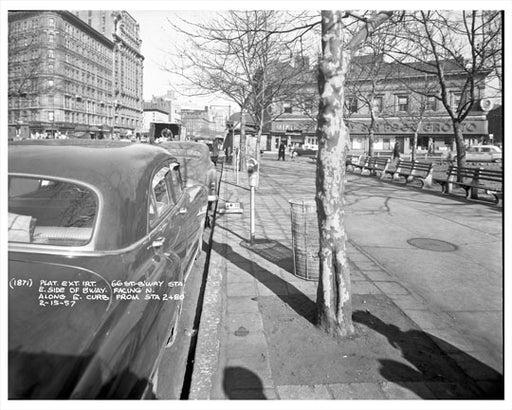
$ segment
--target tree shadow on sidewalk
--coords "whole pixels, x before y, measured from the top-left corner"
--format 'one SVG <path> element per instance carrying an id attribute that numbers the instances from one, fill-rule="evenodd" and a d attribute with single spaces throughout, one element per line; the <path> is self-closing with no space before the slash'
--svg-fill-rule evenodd
<path id="1" fill-rule="evenodd" d="M 223 389 L 229 400 L 266 400 L 267 398 L 264 393 L 261 379 L 253 372 L 243 367 L 236 366 L 231 366 L 224 368 L 223 381 Z"/>
<path id="2" fill-rule="evenodd" d="M 314 325 L 316 324 L 316 303 L 294 286 L 268 270 L 260 266 L 252 260 L 246 258 L 238 253 L 228 244 L 221 244 L 214 241 L 212 245 L 213 250 L 224 256 L 228 261 L 242 270 L 250 274 L 256 279 L 270 290 L 285 303 L 293 309 L 298 314 Z"/>
<path id="3" fill-rule="evenodd" d="M 381 334 L 386 337 L 391 346 L 400 351 L 403 358 L 409 362 L 412 366 L 393 360 L 379 359 L 381 366 L 380 371 L 381 375 L 391 382 L 398 384 L 412 391 L 422 398 L 432 398 L 431 390 L 435 398 L 446 399 L 476 398 L 481 399 L 504 399 L 504 383 L 503 376 L 495 370 L 454 346 L 428 333 L 418 330 L 411 330 L 403 331 L 398 327 L 390 323 L 386 323 L 368 311 L 357 310 L 353 314 L 353 320 Z M 453 360 L 453 356 L 457 356 L 457 361 Z M 477 385 L 476 381 L 482 382 Z"/>
<path id="4" fill-rule="evenodd" d="M 253 252 L 284 270 L 293 274 L 294 271 L 293 266 L 293 253 L 291 249 L 275 240 L 264 238 L 259 238 L 254 240 L 252 247 L 247 244 L 242 244 L 245 248 Z M 229 229 L 223 226 L 218 227 L 246 242 L 246 239 Z"/>

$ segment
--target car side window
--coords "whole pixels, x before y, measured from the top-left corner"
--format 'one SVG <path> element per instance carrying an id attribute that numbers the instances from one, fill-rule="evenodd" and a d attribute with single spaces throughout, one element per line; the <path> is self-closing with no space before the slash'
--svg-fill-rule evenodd
<path id="1" fill-rule="evenodd" d="M 9 190 L 9 242 L 65 246 L 83 246 L 91 241 L 95 222 L 99 207 L 99 200 L 94 191 L 88 187 L 80 185 L 72 181 L 11 175 L 8 182 Z"/>
<path id="2" fill-rule="evenodd" d="M 169 175 L 170 169 L 169 165 L 165 165 L 158 170 L 153 177 L 151 185 L 149 209 L 149 221 L 150 227 L 153 227 L 161 216 L 174 205 L 169 189 Z"/>
<path id="3" fill-rule="evenodd" d="M 183 182 L 181 176 L 180 169 L 180 165 L 177 163 L 171 163 L 170 170 L 169 174 L 171 182 L 172 193 L 172 197 L 175 203 L 179 201 L 183 192 Z"/>

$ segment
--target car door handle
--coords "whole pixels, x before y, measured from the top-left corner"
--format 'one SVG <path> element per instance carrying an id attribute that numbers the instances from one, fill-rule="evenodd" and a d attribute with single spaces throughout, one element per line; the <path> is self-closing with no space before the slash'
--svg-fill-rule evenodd
<path id="1" fill-rule="evenodd" d="M 178 214 L 186 214 L 187 212 L 187 208 L 183 207 L 184 208 L 180 208 L 178 212 Z"/>
<path id="2" fill-rule="evenodd" d="M 158 249 L 160 248 L 164 245 L 165 239 L 164 237 L 159 237 L 155 239 L 148 248 Z"/>

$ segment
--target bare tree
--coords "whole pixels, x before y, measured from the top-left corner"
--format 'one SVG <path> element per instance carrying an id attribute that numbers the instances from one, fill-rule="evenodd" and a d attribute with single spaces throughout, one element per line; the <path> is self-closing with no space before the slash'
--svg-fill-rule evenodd
<path id="1" fill-rule="evenodd" d="M 246 112 L 256 120 L 257 138 L 258 144 L 265 125 L 271 122 L 280 112 L 270 112 L 269 107 L 287 98 L 295 92 L 298 82 L 293 79 L 301 72 L 293 64 L 295 52 L 300 49 L 301 43 L 294 36 L 293 31 L 286 33 L 278 28 L 286 24 L 287 17 L 282 13 L 270 10 L 218 12 L 215 17 L 202 23 L 181 20 L 182 26 L 174 25 L 177 30 L 188 37 L 188 44 L 180 49 L 178 58 L 168 70 L 179 75 L 201 93 L 221 93 L 239 105 L 241 114 L 240 150 L 242 167 L 245 163 L 246 143 L 244 121 Z"/>
<path id="2" fill-rule="evenodd" d="M 409 90 L 411 98 L 410 106 L 409 110 L 402 115 L 403 120 L 409 125 L 413 133 L 411 152 L 411 159 L 415 162 L 418 148 L 418 138 L 420 130 L 429 111 L 435 110 L 435 96 L 438 92 L 438 83 L 431 76 L 421 75 L 416 75 L 416 80 L 411 80 L 409 75 L 406 80 L 399 80 L 404 90 Z M 393 64 L 395 70 L 402 71 L 396 64 Z M 397 76 L 404 79 L 405 76 Z M 406 71 L 410 74 L 410 69 Z M 431 144 L 429 142 L 429 150 Z"/>
<path id="3" fill-rule="evenodd" d="M 344 86 L 351 58 L 372 31 L 391 17 L 392 12 L 379 12 L 362 20 L 363 26 L 348 40 L 342 18 L 351 14 L 338 11 L 322 11 L 322 56 L 319 64 L 318 85 L 320 96 L 317 133 L 319 146 L 316 175 L 316 197 L 320 237 L 320 276 L 317 294 L 318 326 L 334 336 L 343 337 L 354 333 L 352 318 L 352 301 L 350 275 L 346 253 L 346 235 L 344 225 L 345 156 L 346 152 L 345 148 L 348 137 L 348 132 L 343 120 Z"/>
<path id="4" fill-rule="evenodd" d="M 403 22 L 399 46 L 394 48 L 390 56 L 400 63 L 419 72 L 436 78 L 439 90 L 435 97 L 443 105 L 451 120 L 453 129 L 457 155 L 457 163 L 459 167 L 465 166 L 465 152 L 462 128 L 462 124 L 481 95 L 480 90 L 489 79 L 494 62 L 501 54 L 501 36 L 502 16 L 499 11 L 486 12 L 474 11 L 420 11 L 409 14 Z"/>

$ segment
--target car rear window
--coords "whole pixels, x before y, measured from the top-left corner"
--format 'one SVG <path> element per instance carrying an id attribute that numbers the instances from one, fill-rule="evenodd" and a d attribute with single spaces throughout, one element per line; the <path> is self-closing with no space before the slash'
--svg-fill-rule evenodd
<path id="1" fill-rule="evenodd" d="M 98 200 L 96 194 L 89 188 L 70 182 L 58 180 L 15 176 L 9 176 L 8 231 L 9 242 L 15 242 L 67 246 L 79 246 L 87 244 L 91 239 L 95 220 L 98 210 Z"/>

